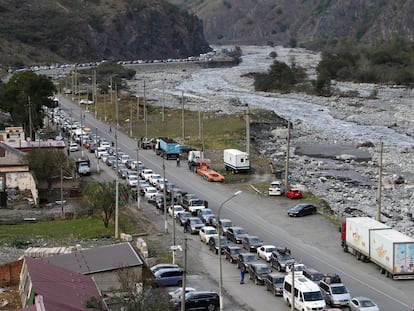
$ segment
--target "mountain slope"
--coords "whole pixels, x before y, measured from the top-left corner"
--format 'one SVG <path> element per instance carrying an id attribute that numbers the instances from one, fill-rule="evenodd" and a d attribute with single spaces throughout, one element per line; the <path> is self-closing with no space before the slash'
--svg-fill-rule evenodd
<path id="1" fill-rule="evenodd" d="M 287 43 L 292 39 L 296 39 L 299 43 L 326 37 L 349 37 L 367 41 L 388 39 L 396 34 L 411 41 L 414 37 L 414 1 L 406 0 L 300 0 L 170 0 L 171 3 L 194 12 L 203 22 L 206 39 L 212 44 L 266 44 L 270 43 L 279 44 Z"/>
<path id="2" fill-rule="evenodd" d="M 80 62 L 107 59 L 148 59 L 184 57 L 201 53 L 209 50 L 209 46 L 203 35 L 202 23 L 196 16 L 181 10 L 165 1 L 158 0 L 9 0 L 0 0 L 0 14 L 2 21 L 0 28 L 0 42 L 5 43 L 0 46 L 1 64 L 15 64 L 40 61 L 39 60 Z"/>

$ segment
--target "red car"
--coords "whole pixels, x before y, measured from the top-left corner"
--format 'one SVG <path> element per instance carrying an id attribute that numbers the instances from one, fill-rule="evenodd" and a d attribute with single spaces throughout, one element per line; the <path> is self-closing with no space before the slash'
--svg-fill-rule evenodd
<path id="1" fill-rule="evenodd" d="M 286 196 L 291 199 L 300 199 L 304 196 L 302 196 L 302 192 L 297 189 L 292 188 L 291 190 L 290 188 L 290 190 L 286 192 Z"/>

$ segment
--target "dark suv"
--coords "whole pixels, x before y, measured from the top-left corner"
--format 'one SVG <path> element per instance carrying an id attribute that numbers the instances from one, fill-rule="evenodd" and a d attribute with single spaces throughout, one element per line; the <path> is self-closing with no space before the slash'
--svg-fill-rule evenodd
<path id="1" fill-rule="evenodd" d="M 302 271 L 303 275 L 314 282 L 318 284 L 319 284 L 319 282 L 323 280 L 324 276 L 324 274 L 312 268 L 308 268 L 308 267 Z"/>
<path id="2" fill-rule="evenodd" d="M 248 234 L 246 230 L 240 227 L 234 226 L 229 228 L 228 228 L 226 232 L 226 236 L 228 240 L 238 244 L 241 244 L 244 237 L 248 236 Z"/>
<path id="3" fill-rule="evenodd" d="M 264 285 L 265 280 L 266 276 L 272 272 L 270 268 L 267 264 L 263 263 L 253 263 L 255 264 L 250 264 L 248 268 L 249 275 L 249 279 L 254 281 L 256 285 Z"/>
<path id="4" fill-rule="evenodd" d="M 279 271 L 286 271 L 286 267 L 294 263 L 294 259 L 291 255 L 289 249 L 285 248 L 280 248 L 280 247 L 273 251 L 270 258 L 270 262 L 271 266 Z"/>
<path id="5" fill-rule="evenodd" d="M 185 294 L 185 310 L 207 310 L 211 311 L 219 309 L 220 301 L 219 296 L 217 292 L 199 291 L 192 291 L 194 292 L 189 292 Z M 173 301 L 174 309 L 179 311 L 181 308 L 181 300 Z"/>
<path id="6" fill-rule="evenodd" d="M 214 254 L 218 254 L 219 248 L 219 244 L 218 246 L 219 240 L 218 242 L 219 237 L 217 236 L 213 236 L 211 237 L 210 237 L 208 242 L 209 248 L 212 251 L 216 253 Z M 220 244 L 221 252 L 223 255 L 225 247 L 227 247 L 228 244 L 226 239 L 224 237 L 220 237 Z"/>

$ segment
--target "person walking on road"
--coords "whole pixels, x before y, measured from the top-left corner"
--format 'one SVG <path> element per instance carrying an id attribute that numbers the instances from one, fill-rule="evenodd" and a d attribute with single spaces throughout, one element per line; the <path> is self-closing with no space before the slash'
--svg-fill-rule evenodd
<path id="1" fill-rule="evenodd" d="M 190 232 L 189 231 L 190 225 L 190 221 L 191 220 L 187 219 L 184 224 L 184 233 Z"/>
<path id="2" fill-rule="evenodd" d="M 246 271 L 246 269 L 244 265 L 242 265 L 240 271 L 241 281 L 240 279 L 240 284 L 244 284 L 244 279 Z"/>
<path id="3" fill-rule="evenodd" d="M 176 162 L 176 166 L 179 167 L 180 167 L 180 157 L 177 157 Z"/>

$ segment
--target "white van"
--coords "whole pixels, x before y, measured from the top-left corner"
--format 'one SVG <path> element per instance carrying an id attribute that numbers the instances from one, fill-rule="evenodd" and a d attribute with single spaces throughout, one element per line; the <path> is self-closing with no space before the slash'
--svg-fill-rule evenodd
<path id="1" fill-rule="evenodd" d="M 294 297 L 295 309 L 300 310 L 323 310 L 326 306 L 325 300 L 319 287 L 317 284 L 303 276 L 303 274 L 295 273 L 294 278 Z M 289 306 L 292 305 L 292 273 L 290 273 L 285 276 L 283 287 L 283 298 Z"/>
<path id="2" fill-rule="evenodd" d="M 98 147 L 95 152 L 96 156 L 96 157 L 100 159 L 104 153 L 107 153 L 107 149 L 104 147 Z"/>

